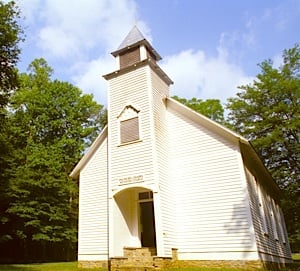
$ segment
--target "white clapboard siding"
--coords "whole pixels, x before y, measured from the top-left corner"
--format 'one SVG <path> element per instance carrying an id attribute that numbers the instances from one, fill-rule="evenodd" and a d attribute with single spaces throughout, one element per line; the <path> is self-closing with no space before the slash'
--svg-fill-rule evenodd
<path id="1" fill-rule="evenodd" d="M 280 208 L 275 200 L 269 196 L 270 187 L 262 185 L 258 194 L 255 178 L 249 172 L 269 177 L 250 144 L 246 139 L 196 113 L 172 99 L 169 94 L 169 84 L 173 83 L 154 61 L 160 57 L 153 51 L 152 60 L 146 60 L 146 49 L 154 49 L 141 39 L 140 43 L 143 61 L 139 61 L 140 54 L 135 54 L 136 58 L 130 60 L 130 66 L 120 65 L 121 69 L 104 76 L 108 81 L 108 126 L 95 141 L 87 153 L 71 173 L 72 177 L 80 176 L 78 261 L 96 261 L 107 260 L 111 257 L 123 256 L 123 247 L 140 247 L 142 243 L 142 225 L 140 218 L 139 192 L 152 191 L 155 221 L 157 256 L 168 257 L 172 256 L 172 248 L 177 248 L 178 260 L 248 260 L 287 261 L 291 257 L 286 230 Z M 122 61 L 132 57 L 131 50 L 127 47 L 112 54 Z M 264 217 L 261 216 L 259 201 L 265 202 Z M 257 175 L 258 183 L 269 184 L 271 178 L 261 181 Z M 277 191 L 272 183 L 272 192 Z"/>
<path id="2" fill-rule="evenodd" d="M 251 235 L 251 226 L 249 222 L 249 214 L 246 207 L 247 195 L 243 184 L 244 180 L 241 176 L 240 162 L 241 156 L 237 145 L 210 131 L 169 107 L 168 109 L 169 140 L 171 181 L 175 188 L 176 221 L 179 257 L 185 257 L 184 255 L 198 254 L 198 258 L 207 253 L 220 252 L 218 257 L 222 258 L 222 252 L 246 252 L 253 251 L 253 239 Z"/>
<path id="3" fill-rule="evenodd" d="M 275 223 L 272 223 L 271 219 L 271 212 L 270 208 L 272 208 L 268 201 L 269 196 L 266 189 L 260 185 L 261 199 L 259 199 L 258 190 L 258 182 L 249 170 L 245 168 L 247 179 L 247 184 L 249 193 L 250 201 L 250 205 L 258 250 L 260 252 L 261 258 L 267 261 L 271 261 L 280 262 L 284 259 L 290 259 L 290 250 L 289 243 L 285 240 L 287 240 L 287 233 L 285 228 L 284 221 L 281 216 L 280 208 L 276 203 L 278 214 L 278 216 L 275 216 Z M 262 213 L 260 210 L 261 206 L 259 206 L 260 200 L 262 200 L 264 204 L 264 212 L 265 218 L 262 217 Z M 277 230 L 277 236 L 273 233 Z M 276 210 L 274 210 L 276 215 Z"/>
<path id="4" fill-rule="evenodd" d="M 136 191 L 132 190 L 125 190 L 118 194 L 115 198 L 115 202 L 112 203 L 113 205 L 111 209 L 113 214 L 113 233 L 114 234 L 110 233 L 110 238 L 112 238 L 111 246 L 113 247 L 113 254 L 116 256 L 122 256 L 124 246 L 130 247 L 131 246 L 135 247 L 139 245 L 138 238 L 137 223 L 138 223 L 136 199 Z"/>
<path id="5" fill-rule="evenodd" d="M 107 230 L 108 232 L 107 194 L 107 139 L 105 139 L 92 156 L 80 173 L 79 188 L 79 225 L 78 260 L 106 260 L 108 255 L 108 237 Z"/>
<path id="6" fill-rule="evenodd" d="M 156 165 L 155 169 L 157 173 L 157 178 L 159 183 L 160 203 L 160 212 L 162 224 L 161 225 L 163 249 L 163 256 L 172 256 L 172 248 L 176 247 L 175 220 L 174 211 L 175 213 L 172 184 L 170 181 L 168 173 L 169 173 L 168 164 L 169 157 L 168 150 L 168 130 L 166 113 L 165 97 L 169 95 L 169 87 L 155 72 L 150 69 L 150 74 L 152 90 L 152 101 L 153 119 L 154 127 L 152 128 L 154 132 Z"/>
<path id="7" fill-rule="evenodd" d="M 154 183 L 153 156 L 153 149 L 151 137 L 151 132 L 150 128 L 151 118 L 150 113 L 149 88 L 145 81 L 147 82 L 147 67 L 142 67 L 110 80 L 109 91 L 109 123 L 110 145 L 110 161 L 114 161 L 111 164 L 110 171 L 111 185 L 112 189 L 117 189 L 119 184 L 119 179 L 136 176 L 143 176 L 143 181 L 148 184 Z M 139 123 L 140 141 L 132 144 L 120 145 L 119 121 L 118 117 L 126 105 L 130 105 L 135 108 L 138 112 Z"/>

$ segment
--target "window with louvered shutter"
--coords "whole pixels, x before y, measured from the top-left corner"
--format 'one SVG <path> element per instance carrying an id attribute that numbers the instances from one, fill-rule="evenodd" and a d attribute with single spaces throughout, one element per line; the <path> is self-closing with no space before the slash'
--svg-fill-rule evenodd
<path id="1" fill-rule="evenodd" d="M 120 67 L 121 69 L 129 66 L 139 62 L 140 60 L 140 49 L 139 47 L 128 50 L 127 49 L 126 53 L 120 55 Z"/>
<path id="2" fill-rule="evenodd" d="M 138 117 L 135 117 L 133 118 L 121 121 L 120 124 L 120 143 L 122 144 L 134 141 L 139 140 L 139 122 Z"/>

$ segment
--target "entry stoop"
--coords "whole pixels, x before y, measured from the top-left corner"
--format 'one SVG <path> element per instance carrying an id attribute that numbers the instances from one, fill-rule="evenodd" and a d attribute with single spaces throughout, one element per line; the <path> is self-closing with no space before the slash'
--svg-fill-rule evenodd
<path id="1" fill-rule="evenodd" d="M 154 255 L 156 254 L 156 250 L 153 248 L 146 248 L 148 247 L 141 248 L 137 248 L 125 247 L 123 250 L 124 257 L 119 257 L 111 258 L 110 261 L 110 271 L 151 271 L 155 269 L 156 269 L 156 267 L 154 261 Z"/>

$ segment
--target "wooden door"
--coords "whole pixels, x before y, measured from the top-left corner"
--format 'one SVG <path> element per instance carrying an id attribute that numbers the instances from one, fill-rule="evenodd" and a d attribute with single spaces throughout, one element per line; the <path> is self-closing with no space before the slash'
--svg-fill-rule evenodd
<path id="1" fill-rule="evenodd" d="M 154 210 L 153 201 L 149 201 L 145 202 L 140 202 L 140 214 L 141 234 L 141 239 L 142 247 L 156 247 L 155 223 Z"/>

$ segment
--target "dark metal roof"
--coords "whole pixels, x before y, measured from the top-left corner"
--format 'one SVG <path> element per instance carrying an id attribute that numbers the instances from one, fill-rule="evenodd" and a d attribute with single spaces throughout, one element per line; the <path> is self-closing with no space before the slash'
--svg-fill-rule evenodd
<path id="1" fill-rule="evenodd" d="M 137 27 L 136 25 L 135 25 L 125 38 L 118 48 L 117 51 L 121 50 L 136 43 L 140 42 L 146 39 L 144 37 L 143 35 Z"/>
<path id="2" fill-rule="evenodd" d="M 161 57 L 152 46 L 145 38 L 136 25 L 132 28 L 132 29 L 127 35 L 116 51 L 112 52 L 112 55 L 116 57 L 116 56 L 130 48 L 137 46 L 142 44 L 146 46 L 148 50 L 154 54 L 156 62 L 157 61 L 161 59 Z"/>

